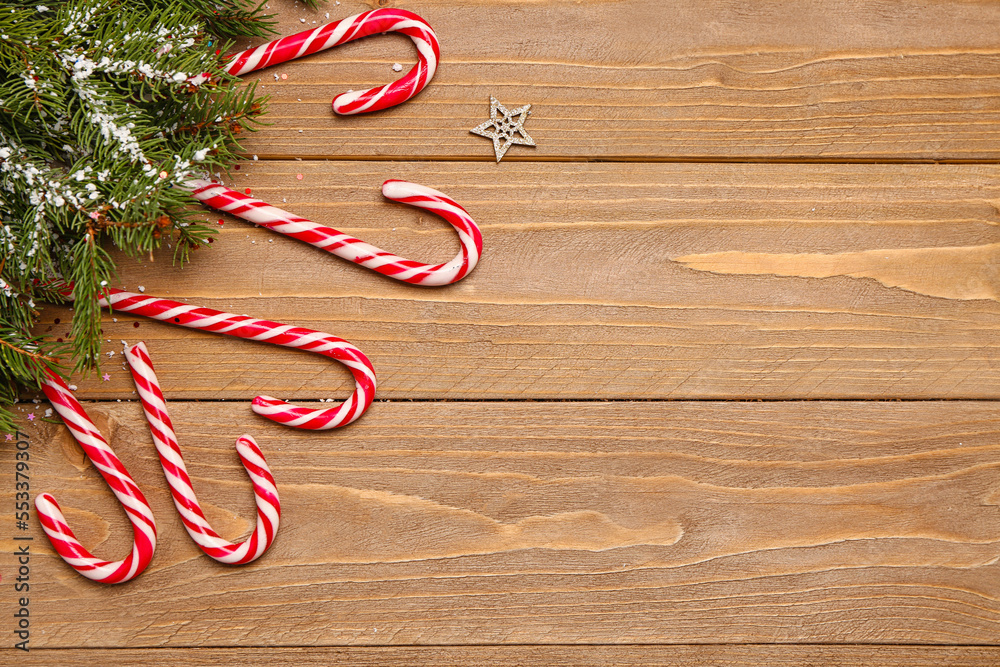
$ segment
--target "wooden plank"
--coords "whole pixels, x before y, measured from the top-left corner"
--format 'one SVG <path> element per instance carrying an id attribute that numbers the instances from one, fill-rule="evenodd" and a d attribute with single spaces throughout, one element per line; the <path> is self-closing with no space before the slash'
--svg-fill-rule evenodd
<path id="1" fill-rule="evenodd" d="M 350 428 L 328 433 L 287 430 L 251 416 L 246 403 L 173 403 L 170 408 L 199 494 L 212 524 L 231 540 L 250 529 L 252 494 L 231 447 L 236 435 L 249 430 L 264 448 L 278 481 L 283 509 L 281 531 L 271 551 L 249 568 L 224 567 L 201 555 L 178 523 L 138 403 L 95 404 L 94 418 L 152 503 L 159 528 L 159 548 L 149 570 L 128 585 L 105 587 L 84 580 L 53 555 L 33 517 L 29 531 L 2 523 L 0 571 L 13 572 L 13 535 L 31 538 L 31 627 L 37 648 L 462 644 L 809 643 L 995 644 L 1000 628 L 998 485 L 1000 427 L 994 402 L 905 402 L 380 403 Z M 29 424 L 31 492 L 53 491 L 82 542 L 104 557 L 119 557 L 131 536 L 120 510 L 63 429 L 37 420 Z M 13 508 L 13 448 L 0 454 L 0 502 Z"/>
<path id="2" fill-rule="evenodd" d="M 488 667 L 503 665 L 554 667 L 614 666 L 619 667 L 744 667 L 756 665 L 799 667 L 803 666 L 852 667 L 863 664 L 873 667 L 980 667 L 1000 662 L 1000 649 L 993 647 L 774 645 L 759 646 L 681 645 L 677 646 L 610 646 L 376 647 L 213 649 L 90 649 L 32 650 L 30 655 L 10 655 L 10 660 L 27 667 L 33 665 L 74 667 L 97 664 L 138 665 L 145 667 L 172 667 L 178 664 L 212 667 L 222 664 L 257 666 L 337 665 L 343 667 L 374 665 L 381 667 L 443 666 Z"/>
<path id="3" fill-rule="evenodd" d="M 181 271 L 164 255 L 153 263 L 123 259 L 122 284 L 146 293 L 323 330 L 356 343 L 376 364 L 382 398 L 513 399 L 550 398 L 1000 398 L 998 243 L 1000 168 L 982 165 L 832 165 L 532 164 L 501 172 L 493 164 L 339 163 L 258 162 L 243 165 L 236 182 L 272 202 L 409 257 L 443 262 L 458 248 L 452 229 L 436 218 L 383 200 L 377 187 L 386 177 L 404 178 L 441 189 L 465 204 L 484 229 L 483 261 L 469 278 L 452 287 L 428 289 L 402 285 L 292 240 L 229 218 L 215 243 Z M 247 399 L 258 393 L 310 399 L 342 397 L 350 390 L 348 373 L 325 359 L 115 315 L 106 322 L 107 354 L 121 352 L 121 341 L 147 340 L 169 397 Z M 79 384 L 88 398 L 128 398 L 133 388 L 116 355 L 106 365 L 112 379 Z M 42 332 L 65 336 L 69 310 L 48 310 Z"/>
<path id="4" fill-rule="evenodd" d="M 489 2 L 443 0 L 433 3 L 401 1 L 390 4 L 419 13 L 436 29 L 442 43 L 442 61 L 433 82 L 418 97 L 397 108 L 361 117 L 335 118 L 329 102 L 336 93 L 382 84 L 400 76 L 391 67 L 397 62 L 410 69 L 416 52 L 407 38 L 397 35 L 364 40 L 245 77 L 262 83 L 272 99 L 267 127 L 246 143 L 247 150 L 262 157 L 494 159 L 490 142 L 467 131 L 488 118 L 490 94 L 510 107 L 531 103 L 533 114 L 526 126 L 538 148 L 513 147 L 504 160 L 589 159 L 693 160 L 716 159 L 799 160 L 995 160 L 1000 158 L 999 52 L 993 27 L 1000 23 L 1000 5 L 983 0 L 958 3 L 936 0 L 903 6 L 889 0 L 869 0 L 832 7 L 820 0 L 749 3 L 731 0 L 672 0 Z M 289 0 L 270 2 L 280 13 L 280 34 L 290 34 L 323 22 L 374 8 L 382 3 L 348 1 L 313 12 Z"/>

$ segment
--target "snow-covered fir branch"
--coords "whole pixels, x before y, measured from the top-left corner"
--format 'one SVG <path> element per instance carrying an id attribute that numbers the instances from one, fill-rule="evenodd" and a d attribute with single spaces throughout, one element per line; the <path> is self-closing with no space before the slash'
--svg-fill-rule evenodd
<path id="1" fill-rule="evenodd" d="M 266 35 L 271 22 L 255 0 L 232 0 L 223 5 L 211 0 L 52 0 L 41 3 L 0 5 L 0 205 L 0 393 L 0 432 L 12 429 L 13 421 L 2 405 L 14 401 L 21 387 L 36 387 L 41 370 L 61 358 L 64 368 L 93 366 L 97 361 L 100 344 L 100 315 L 96 299 L 102 286 L 113 280 L 115 269 L 109 247 L 142 257 L 168 243 L 180 262 L 195 248 L 205 246 L 212 231 L 190 215 L 191 198 L 182 186 L 191 177 L 226 171 L 237 158 L 238 138 L 264 109 L 255 92 L 221 70 L 234 38 Z M 68 288 L 75 303 L 70 338 L 63 344 L 33 336 L 40 302 L 64 299 Z"/>

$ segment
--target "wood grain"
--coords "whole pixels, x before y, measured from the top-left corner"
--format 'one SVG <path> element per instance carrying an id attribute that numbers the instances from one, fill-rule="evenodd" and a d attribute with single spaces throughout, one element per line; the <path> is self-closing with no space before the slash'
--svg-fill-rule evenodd
<path id="1" fill-rule="evenodd" d="M 328 105 L 335 93 L 386 82 L 414 60 L 412 44 L 401 35 L 376 36 L 247 77 L 272 96 L 269 124 L 244 139 L 248 158 L 229 183 L 407 257 L 445 261 L 458 245 L 438 219 L 382 200 L 377 188 L 386 178 L 405 178 L 443 190 L 467 207 L 485 232 L 484 260 L 467 281 L 441 290 L 407 287 L 227 216 L 214 243 L 181 271 L 164 252 L 151 261 L 122 260 L 121 284 L 146 293 L 329 331 L 361 346 L 379 371 L 379 399 L 358 423 L 329 433 L 293 432 L 251 415 L 247 399 L 260 392 L 303 401 L 347 396 L 349 375 L 326 360 L 109 313 L 105 321 L 107 381 L 75 378 L 93 416 L 153 504 L 161 541 L 149 571 L 126 586 L 101 587 L 81 578 L 53 554 L 34 517 L 27 532 L 0 521 L 0 600 L 12 609 L 15 537 L 31 537 L 31 654 L 0 647 L 3 664 L 542 665 L 981 667 L 1000 663 L 1000 422 L 995 411 L 1000 392 L 1000 152 L 999 4 L 988 2 L 653 0 L 406 0 L 327 3 L 318 14 L 291 0 L 269 0 L 283 35 L 389 3 L 421 14 L 441 36 L 443 59 L 432 85 L 406 105 L 363 117 L 334 117 Z M 150 345 L 200 500 L 212 525 L 230 540 L 250 533 L 254 499 L 232 445 L 247 430 L 258 439 L 276 473 L 283 504 L 283 524 L 273 549 L 249 568 L 225 568 L 201 554 L 182 530 L 120 355 L 124 341 Z M 31 493 L 54 491 L 82 542 L 109 559 L 123 555 L 131 534 L 121 509 L 62 426 L 45 422 L 46 403 L 19 405 L 31 443 Z M 487 118 L 490 94 L 509 105 L 532 103 L 534 148 L 517 146 L 496 166 L 489 142 L 467 131 Z M 14 450 L 0 446 L 0 506 L 13 508 Z M 40 334 L 65 338 L 71 310 L 46 308 Z M 921 399 L 902 402 L 787 399 Z"/>
<path id="2" fill-rule="evenodd" d="M 538 148 L 513 147 L 504 160 L 599 159 L 628 160 L 994 160 L 1000 157 L 999 54 L 994 28 L 1000 21 L 1000 6 L 989 1 L 900 3 L 887 0 L 853 2 L 833 7 L 818 0 L 747 3 L 736 0 L 624 0 L 471 2 L 467 0 L 395 1 L 387 4 L 418 12 L 435 28 L 442 44 L 442 63 L 433 81 L 418 97 L 397 108 L 361 117 L 335 118 L 329 102 L 336 93 L 381 84 L 398 77 L 391 65 L 415 63 L 415 51 L 407 38 L 395 35 L 363 40 L 244 78 L 261 82 L 272 99 L 267 128 L 245 143 L 248 151 L 264 157 L 494 159 L 491 143 L 467 131 L 488 118 L 490 94 L 509 105 L 533 104 L 533 115 L 526 126 Z M 388 3 L 347 1 L 313 12 L 294 2 L 271 0 L 280 15 L 280 34 L 290 34 L 323 22 L 381 6 Z"/>
<path id="3" fill-rule="evenodd" d="M 229 539 L 249 531 L 253 497 L 231 447 L 236 435 L 248 430 L 260 441 L 278 480 L 283 512 L 280 536 L 266 556 L 247 568 L 222 567 L 200 554 L 178 523 L 138 403 L 96 403 L 93 415 L 154 506 L 161 538 L 154 561 L 142 577 L 124 586 L 100 587 L 80 577 L 54 555 L 34 523 L 32 568 L 31 615 L 38 648 L 105 647 L 605 643 L 993 643 L 1000 628 L 1000 584 L 994 575 L 1000 552 L 1000 424 L 992 402 L 889 403 L 885 402 L 379 403 L 360 421 L 339 433 L 306 433 L 284 429 L 250 416 L 247 403 L 174 403 L 170 406 L 199 496 L 213 525 Z M 121 554 L 131 534 L 120 511 L 63 427 L 30 423 L 32 492 L 53 491 L 81 540 L 105 558 Z M 0 458 L 0 498 L 11 507 L 13 457 L 8 447 Z M 4 536 L 0 566 L 9 571 L 14 543 Z"/>
<path id="4" fill-rule="evenodd" d="M 301 648 L 213 649 L 89 649 L 33 650 L 28 655 L 10 655 L 10 660 L 26 666 L 34 665 L 76 667 L 98 664 L 150 667 L 173 667 L 178 664 L 211 667 L 238 663 L 250 667 L 262 666 L 335 665 L 342 667 L 377 665 L 381 667 L 445 667 L 494 667 L 498 665 L 522 667 L 679 667 L 691 665 L 702 667 L 745 667 L 756 665 L 779 667 L 855 667 L 860 664 L 876 667 L 982 667 L 1000 662 L 1000 648 L 979 647 L 780 645 L 734 646 L 718 645 L 642 646 L 617 646 L 374 647 Z"/>
<path id="5" fill-rule="evenodd" d="M 458 245 L 451 228 L 435 217 L 381 199 L 380 181 L 396 176 L 439 188 L 465 205 L 484 229 L 483 262 L 464 282 L 446 288 L 422 289 L 397 283 L 300 243 L 227 217 L 216 242 L 181 271 L 162 255 L 153 263 L 122 259 L 122 285 L 151 294 L 323 330 L 350 340 L 372 358 L 380 378 L 380 398 L 491 399 L 574 398 L 1000 398 L 999 245 L 1000 167 L 979 165 L 721 165 L 639 164 L 521 165 L 516 173 L 498 171 L 495 164 L 405 163 L 303 163 L 270 161 L 244 164 L 235 181 L 266 200 L 409 257 L 434 262 L 452 257 Z M 120 365 L 122 341 L 147 340 L 169 398 L 249 399 L 259 393 L 298 399 L 342 398 L 350 391 L 348 372 L 322 358 L 116 315 L 105 322 L 110 382 L 79 382 L 84 397 L 128 398 L 134 387 Z M 760 267 L 752 262 L 771 252 L 824 260 L 823 272 Z M 64 337 L 71 312 L 51 308 L 41 332 Z M 694 258 L 731 257 L 737 266 L 693 265 Z"/>

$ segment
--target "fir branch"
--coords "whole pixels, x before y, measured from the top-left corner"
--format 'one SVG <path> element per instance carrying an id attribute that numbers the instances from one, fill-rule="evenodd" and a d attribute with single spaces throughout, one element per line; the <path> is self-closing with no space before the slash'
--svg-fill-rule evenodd
<path id="1" fill-rule="evenodd" d="M 210 244 L 213 231 L 192 213 L 193 200 L 182 185 L 191 178 L 227 171 L 243 151 L 238 140 L 257 123 L 266 106 L 255 86 L 245 86 L 222 69 L 234 39 L 268 35 L 275 24 L 259 0 L 61 0 L 39 4 L 22 1 L 4 3 L 0 19 L 0 217 L 0 432 L 13 429 L 12 415 L 1 407 L 16 400 L 19 391 L 37 388 L 44 369 L 57 371 L 63 354 L 76 370 L 96 367 L 99 361 L 101 312 L 96 297 L 116 276 L 109 246 L 134 256 L 146 256 L 165 244 L 173 248 L 175 261 L 184 263 L 193 249 Z M 70 342 L 58 343 L 32 335 L 39 317 L 35 302 L 74 303 Z"/>
<path id="2" fill-rule="evenodd" d="M 0 401 L 7 406 L 16 400 L 20 386 L 38 386 L 46 369 L 56 372 L 60 372 L 60 365 L 57 355 L 64 350 L 65 345 L 46 345 L 40 338 L 18 334 L 17 327 L 10 322 L 0 319 L 0 362 L 5 374 L 0 380 Z M 0 432 L 13 432 L 15 426 L 12 414 L 4 408 L 0 413 Z"/>
<path id="3" fill-rule="evenodd" d="M 59 361 L 56 357 L 48 356 L 36 351 L 33 351 L 32 346 L 22 345 L 20 346 L 0 338 L 0 346 L 4 347 L 15 354 L 17 359 L 27 359 L 36 363 L 57 364 Z"/>

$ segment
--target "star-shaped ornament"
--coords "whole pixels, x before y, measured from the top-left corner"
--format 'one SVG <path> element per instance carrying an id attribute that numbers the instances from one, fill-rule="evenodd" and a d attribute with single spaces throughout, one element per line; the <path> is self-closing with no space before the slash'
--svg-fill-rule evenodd
<path id="1" fill-rule="evenodd" d="M 511 145 L 515 144 L 531 146 L 536 146 L 535 142 L 524 129 L 523 125 L 530 113 L 530 104 L 509 111 L 491 95 L 491 106 L 490 119 L 469 131 L 473 133 L 493 140 L 496 158 L 499 163 Z"/>

